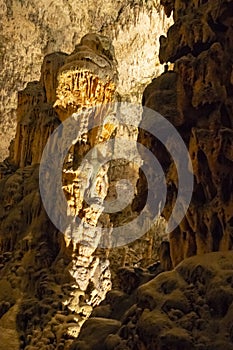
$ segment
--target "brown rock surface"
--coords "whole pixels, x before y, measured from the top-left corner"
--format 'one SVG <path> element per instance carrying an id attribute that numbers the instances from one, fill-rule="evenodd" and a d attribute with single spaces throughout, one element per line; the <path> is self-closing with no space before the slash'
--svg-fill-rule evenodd
<path id="1" fill-rule="evenodd" d="M 113 48 L 106 37 L 92 34 L 85 37 L 75 52 L 69 56 L 62 53 L 57 53 L 46 56 L 41 69 L 41 78 L 39 82 L 30 83 L 19 95 L 17 131 L 10 157 L 1 168 L 1 205 L 0 246 L 2 255 L 1 274 L 1 326 L 6 328 L 5 334 L 12 334 L 12 345 L 9 341 L 8 346 L 19 346 L 23 349 L 55 348 L 68 347 L 72 338 L 77 337 L 81 325 L 89 315 L 93 306 L 101 301 L 111 286 L 109 263 L 104 252 L 96 252 L 97 243 L 93 234 L 89 238 L 95 242 L 84 242 L 85 236 L 83 231 L 82 244 L 78 239 L 70 240 L 63 236 L 50 222 L 42 205 L 38 181 L 39 164 L 44 148 L 49 137 L 60 122 L 53 105 L 62 97 L 61 86 L 64 81 L 58 73 L 61 67 L 66 67 L 59 72 L 76 75 L 77 83 L 71 93 L 84 96 L 84 100 L 73 99 L 72 112 L 77 112 L 88 104 L 94 95 L 93 103 L 102 103 L 110 101 L 115 92 L 116 78 L 116 68 Z M 77 207 L 76 216 L 81 209 L 85 213 L 84 219 L 96 225 L 100 214 L 91 208 L 87 211 L 83 205 L 83 192 L 78 190 L 67 199 L 73 209 Z M 87 175 L 83 167 L 80 175 L 75 172 L 73 163 L 66 162 L 64 169 L 64 192 L 69 194 L 69 185 L 67 177 L 73 174 L 71 186 L 78 179 L 82 178 L 84 182 L 82 186 L 85 191 L 90 184 L 84 179 Z M 107 82 L 113 86 L 112 90 L 103 89 L 101 97 L 92 86 L 91 93 L 80 78 L 83 72 L 98 85 L 104 83 L 105 73 Z M 84 156 L 88 148 L 98 140 L 92 134 L 87 136 L 85 143 L 80 141 L 75 145 L 79 155 Z M 69 105 L 70 99 L 68 97 L 67 104 L 63 106 L 63 114 L 70 115 Z M 9 327 L 8 317 L 15 317 L 15 322 Z M 108 66 L 100 68 L 104 61 Z M 99 137 L 103 130 L 95 134 Z M 6 345 L 5 337 L 1 342 Z M 100 175 L 100 181 L 105 174 Z M 70 154 L 75 151 L 72 147 Z M 98 69 L 101 73 L 97 77 Z M 101 62 L 99 69 L 97 63 Z M 102 191 L 102 197 L 106 192 Z M 65 95 L 63 90 L 63 100 Z"/>
<path id="2" fill-rule="evenodd" d="M 16 166 L 22 167 L 34 164 L 39 163 L 45 146 L 49 136 L 53 133 L 54 129 L 60 124 L 56 113 L 53 107 L 56 98 L 57 78 L 58 70 L 64 63 L 66 54 L 62 53 L 55 53 L 47 56 L 44 60 L 41 70 L 41 77 L 39 82 L 28 83 L 27 87 L 22 91 L 18 93 L 17 123 L 16 136 L 14 142 L 14 150 L 13 159 Z"/>
<path id="3" fill-rule="evenodd" d="M 160 58 L 162 62 L 175 62 L 174 71 L 166 72 L 152 82 L 144 91 L 143 102 L 146 106 L 159 112 L 175 126 L 187 145 L 192 161 L 194 180 L 194 189 L 191 203 L 185 217 L 176 230 L 170 234 L 170 246 L 173 265 L 177 265 L 181 260 L 192 255 L 215 251 L 232 249 L 233 245 L 232 234 L 233 183 L 232 140 L 233 131 L 232 106 L 233 87 L 231 78 L 232 74 L 232 13 L 233 9 L 231 1 L 204 2 L 196 1 L 163 1 L 168 15 L 173 8 L 175 24 L 168 30 L 167 38 L 161 37 Z M 175 202 L 178 186 L 177 175 L 174 169 L 174 165 L 167 152 L 155 139 L 149 137 L 142 132 L 139 139 L 152 149 L 165 170 L 168 187 L 168 199 L 163 215 L 168 220 Z"/>
<path id="4" fill-rule="evenodd" d="M 209 350 L 216 349 L 232 349 L 232 313 L 233 297 L 232 286 L 233 256 L 232 252 L 216 252 L 188 258 L 181 263 L 172 271 L 164 272 L 147 282 L 143 284 L 138 288 L 130 291 L 130 295 L 118 290 L 113 290 L 107 294 L 106 300 L 94 310 L 95 318 L 88 319 L 91 324 L 103 322 L 103 330 L 106 324 L 106 320 L 97 317 L 103 304 L 111 310 L 108 316 L 110 320 L 109 327 L 113 319 L 120 320 L 121 324 L 119 330 L 114 332 L 109 329 L 109 333 L 105 335 L 102 347 L 110 350 L 131 349 L 144 349 L 159 350 L 170 349 L 174 350 L 187 349 Z M 74 341 L 72 350 L 88 348 L 88 327 L 80 332 L 80 339 L 83 343 Z M 98 339 L 101 327 L 91 331 L 91 338 Z"/>

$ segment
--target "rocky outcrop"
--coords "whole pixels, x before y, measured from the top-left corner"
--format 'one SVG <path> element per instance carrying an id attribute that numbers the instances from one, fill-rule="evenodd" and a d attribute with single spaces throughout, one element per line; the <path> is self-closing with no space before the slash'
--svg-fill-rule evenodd
<path id="1" fill-rule="evenodd" d="M 174 63 L 174 70 L 165 72 L 151 83 L 144 91 L 143 102 L 146 106 L 159 112 L 171 122 L 177 129 L 187 145 L 192 161 L 194 177 L 194 189 L 191 203 L 185 217 L 176 230 L 170 234 L 171 257 L 174 267 L 183 259 L 190 256 L 215 251 L 232 249 L 233 244 L 232 235 L 232 208 L 233 204 L 232 189 L 233 180 L 232 173 L 232 129 L 233 125 L 232 116 L 232 41 L 232 2 L 228 1 L 206 2 L 194 1 L 188 2 L 178 1 L 164 1 L 165 10 L 168 15 L 173 11 L 175 23 L 168 31 L 167 37 L 162 36 L 160 40 L 160 59 L 162 63 L 167 62 Z M 177 177 L 173 163 L 164 147 L 156 140 L 145 137 L 142 132 L 140 140 L 151 147 L 163 167 L 166 174 L 168 187 L 168 199 L 163 215 L 168 220 L 175 202 L 178 188 Z"/>
<path id="2" fill-rule="evenodd" d="M 123 274 L 119 272 L 122 288 L 110 291 L 103 302 L 94 310 L 93 315 L 86 323 L 80 334 L 79 341 L 74 341 L 71 350 L 98 349 L 118 350 L 123 349 L 149 349 L 153 350 L 172 349 L 176 350 L 183 349 L 188 350 L 233 349 L 232 340 L 232 308 L 233 302 L 232 283 L 233 257 L 231 252 L 215 252 L 199 256 L 192 257 L 183 261 L 173 271 L 161 273 L 154 278 L 147 271 L 129 271 Z M 125 290 L 125 285 L 133 287 Z M 141 284 L 138 288 L 134 287 Z M 150 280 L 145 283 L 146 279 Z"/>

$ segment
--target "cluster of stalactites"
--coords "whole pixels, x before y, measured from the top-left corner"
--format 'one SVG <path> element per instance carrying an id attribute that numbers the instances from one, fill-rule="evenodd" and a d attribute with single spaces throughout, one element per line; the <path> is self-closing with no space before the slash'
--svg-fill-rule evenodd
<path id="1" fill-rule="evenodd" d="M 82 108 L 94 106 L 100 104 L 106 104 L 112 102 L 114 98 L 116 86 L 110 79 L 102 80 L 97 76 L 87 70 L 81 70 L 77 68 L 76 70 L 62 72 L 59 76 L 59 84 L 57 90 L 57 99 L 54 105 L 61 121 L 63 121 L 69 117 L 72 113 L 76 112 Z"/>

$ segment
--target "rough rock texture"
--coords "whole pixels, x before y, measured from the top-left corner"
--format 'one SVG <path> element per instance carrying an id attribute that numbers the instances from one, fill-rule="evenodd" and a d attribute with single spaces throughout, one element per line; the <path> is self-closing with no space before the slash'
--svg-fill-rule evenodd
<path id="1" fill-rule="evenodd" d="M 1 303 L 1 325 L 4 329 L 3 348 L 7 346 L 29 350 L 38 349 L 68 349 L 73 339 L 77 337 L 81 326 L 91 313 L 92 307 L 99 304 L 111 287 L 111 273 L 109 264 L 111 260 L 114 281 L 117 268 L 129 264 L 144 265 L 152 262 L 157 255 L 157 245 L 156 232 L 160 230 L 160 223 L 156 224 L 148 234 L 129 246 L 111 252 L 97 248 L 100 238 L 95 229 L 99 222 L 109 225 L 112 218 L 107 215 L 100 217 L 102 212 L 101 201 L 108 195 L 113 196 L 108 183 L 115 183 L 124 173 L 134 179 L 136 189 L 137 169 L 131 168 L 124 162 L 118 166 L 116 162 L 100 169 L 95 184 L 90 182 L 89 173 L 92 163 L 87 161 L 79 170 L 78 166 L 85 155 L 93 146 L 109 139 L 113 132 L 127 132 L 136 140 L 137 132 L 131 134 L 129 130 L 117 130 L 115 126 L 109 123 L 103 123 L 105 117 L 113 112 L 107 103 L 113 101 L 116 95 L 117 73 L 113 46 L 105 36 L 88 33 L 70 55 L 59 52 L 46 56 L 42 64 L 40 81 L 31 82 L 18 95 L 17 122 L 16 136 L 11 145 L 10 157 L 0 165 L 0 192 L 1 198 L 0 211 L 1 223 L 0 227 L 1 273 L 2 286 Z M 66 211 L 76 217 L 81 216 L 82 221 L 75 232 L 71 226 L 65 227 L 64 236 L 51 224 L 42 205 L 38 182 L 39 163 L 48 138 L 59 125 L 73 113 L 74 118 L 85 112 L 87 108 L 99 104 L 94 114 L 84 114 L 87 118 L 81 127 L 82 136 L 77 138 L 77 134 L 61 132 L 60 139 L 74 141 L 64 162 L 62 181 L 68 206 Z M 87 207 L 84 198 L 84 192 L 94 188 L 99 199 L 98 207 L 95 203 Z M 60 219 L 64 215 L 57 204 L 50 191 L 52 209 Z M 93 118 L 99 119 L 102 125 L 88 133 L 87 128 Z M 56 142 L 52 145 L 50 166 L 52 167 L 54 153 L 59 152 Z M 49 176 L 46 183 L 48 193 L 55 179 Z M 117 223 L 126 217 L 124 212 L 117 219 Z M 7 335 L 11 334 L 12 343 L 7 343 Z M 85 223 L 92 224 L 91 230 L 85 227 Z M 113 323 L 113 329 L 117 329 L 119 323 Z M 10 327 L 8 319 L 13 320 Z M 122 257 L 119 261 L 119 253 Z"/>
<path id="2" fill-rule="evenodd" d="M 31 83 L 19 95 L 17 136 L 10 150 L 10 157 L 0 167 L 1 180 L 0 185 L 0 275 L 0 348 L 33 350 L 40 349 L 89 349 L 192 350 L 233 349 L 232 326 L 232 286 L 233 264 L 232 252 L 223 251 L 232 248 L 232 104 L 232 1 L 215 2 L 213 7 L 209 1 L 163 1 L 168 16 L 174 10 L 175 25 L 169 30 L 167 38 L 161 37 L 160 61 L 175 63 L 174 71 L 166 72 L 147 87 L 143 97 L 143 103 L 157 110 L 175 125 L 189 148 L 193 163 L 195 179 L 194 195 L 188 212 L 178 229 L 171 234 L 170 242 L 162 242 L 158 252 L 161 262 L 152 264 L 146 268 L 140 268 L 153 261 L 155 242 L 153 229 L 147 236 L 131 245 L 113 252 L 96 248 L 99 238 L 89 231 L 81 243 L 74 234 L 69 237 L 69 228 L 64 236 L 55 229 L 49 220 L 42 205 L 38 185 L 38 163 L 48 136 L 70 114 L 97 102 L 110 101 L 115 98 L 116 82 L 115 60 L 108 39 L 93 34 L 86 36 L 70 55 L 59 53 L 46 56 L 42 68 L 40 81 Z M 70 211 L 77 215 L 81 214 L 84 222 L 91 222 L 94 228 L 103 221 L 110 225 L 112 218 L 118 222 L 124 219 L 124 214 L 118 218 L 106 216 L 100 220 L 101 204 L 96 210 L 95 206 L 86 207 L 83 198 L 84 189 L 88 189 L 87 168 L 78 173 L 75 168 L 79 161 L 74 155 L 82 156 L 96 143 L 109 139 L 115 130 L 114 125 L 109 123 L 79 139 L 71 149 L 64 163 L 63 184 Z M 157 141 L 141 133 L 138 138 L 152 149 L 166 172 L 169 185 L 167 204 L 163 214 L 167 220 L 171 212 L 177 188 L 176 172 L 166 151 Z M 113 182 L 119 180 L 113 164 L 99 172 L 97 190 L 104 200 L 109 188 L 106 174 Z M 91 314 L 93 305 L 97 305 L 111 287 L 109 259 L 114 266 L 113 272 L 119 279 L 113 283 L 119 287 L 108 292 L 105 301 L 95 308 L 91 317 L 83 326 L 78 340 L 74 340 L 80 332 L 80 327 Z M 213 251 L 223 250 L 189 258 L 178 264 L 183 259 L 191 255 Z M 134 6 L 136 22 L 140 19 L 140 7 Z M 144 198 L 143 183 L 138 181 L 139 194 Z M 84 133 L 91 119 L 87 119 L 81 128 Z M 121 169 L 129 173 L 128 165 L 123 163 Z M 104 108 L 97 112 L 97 117 L 103 117 Z M 174 271 L 161 272 L 172 268 L 172 264 L 177 265 Z M 131 169 L 131 175 L 137 175 L 137 169 Z M 48 188 L 54 179 L 48 179 Z M 123 267 L 116 273 L 118 265 Z"/>
<path id="3" fill-rule="evenodd" d="M 1 298 L 3 305 L 3 315 L 14 309 L 22 345 L 28 349 L 40 348 L 42 343 L 49 344 L 52 336 L 54 348 L 61 346 L 62 337 L 76 337 L 83 322 L 89 315 L 93 306 L 100 302 L 111 287 L 109 262 L 104 252 L 96 252 L 99 240 L 94 231 L 102 211 L 92 205 L 87 209 L 84 205 L 84 191 L 94 184 L 89 184 L 88 173 L 91 165 L 87 162 L 81 170 L 77 170 L 76 163 L 98 140 L 104 130 L 104 126 L 98 128 L 97 132 L 84 136 L 72 147 L 65 161 L 63 173 L 64 192 L 67 196 L 68 210 L 72 212 L 77 217 L 82 210 L 83 214 L 83 221 L 92 224 L 92 229 L 84 229 L 80 223 L 79 234 L 70 231 L 70 227 L 65 227 L 64 236 L 59 239 L 57 230 L 49 222 L 42 205 L 38 185 L 38 170 L 43 150 L 49 137 L 57 126 L 72 113 L 97 104 L 101 104 L 92 118 L 99 118 L 102 123 L 106 111 L 101 107 L 114 99 L 117 81 L 115 56 L 111 42 L 104 36 L 89 34 L 84 37 L 71 55 L 57 53 L 46 56 L 41 69 L 41 78 L 39 82 L 29 83 L 23 91 L 19 93 L 17 114 L 18 118 L 16 137 L 12 146 L 12 156 L 9 160 L 18 170 L 10 176 L 6 174 L 4 165 L 2 173 L 2 193 L 0 246 L 3 253 L 9 252 L 9 265 L 3 260 L 3 287 L 10 289 L 15 287 L 19 295 L 5 308 L 6 297 Z M 102 199 L 106 196 L 107 187 L 103 185 L 104 173 L 99 176 L 102 183 L 101 190 L 98 194 Z M 34 316 L 30 323 L 28 319 L 33 312 L 37 315 L 47 314 L 40 325 Z M 52 320 L 53 316 L 64 324 L 62 329 L 53 329 Z M 57 215 L 63 215 L 59 211 L 59 204 L 51 198 L 52 204 Z M 60 304 L 52 305 L 45 298 L 53 295 L 54 302 L 60 301 Z M 55 178 L 52 175 L 47 181 L 47 192 Z M 50 153 L 54 157 L 57 144 L 53 144 Z M 24 292 L 24 300 L 20 303 L 18 299 Z M 63 133 L 60 138 L 73 137 Z M 19 280 L 10 274 L 15 271 Z M 79 156 L 78 160 L 74 156 L 76 149 Z M 38 283 L 33 288 L 33 281 L 38 279 Z M 66 326 L 66 316 L 68 317 L 70 324 Z M 67 292 L 63 290 L 65 283 L 68 287 Z M 9 334 L 7 324 L 3 323 Z M 70 262 L 65 267 L 65 260 Z M 79 182 L 81 186 L 73 186 Z M 85 126 L 81 133 L 85 133 Z M 87 125 L 92 121 L 88 119 Z M 51 160 L 50 166 L 54 167 Z M 22 282 L 20 277 L 25 277 Z M 77 139 L 76 133 L 73 139 Z M 49 268 L 53 265 L 53 271 Z"/>
<path id="4" fill-rule="evenodd" d="M 39 79 L 41 66 L 44 56 L 57 51 L 70 53 L 83 36 L 89 32 L 97 32 L 106 35 L 112 39 L 115 48 L 117 60 L 119 64 L 119 93 L 126 99 L 131 98 L 139 100 L 144 86 L 149 82 L 151 78 L 159 74 L 162 68 L 159 63 L 158 56 L 159 35 L 166 32 L 169 21 L 165 17 L 162 9 L 157 1 L 136 1 L 127 0 L 106 2 L 102 0 L 91 2 L 68 0 L 43 1 L 31 0 L 22 1 L 14 0 L 2 0 L 0 4 L 1 31 L 0 38 L 0 60 L 1 70 L 0 87 L 1 91 L 0 102 L 0 135 L 1 139 L 0 152 L 0 160 L 4 160 L 8 153 L 7 149 L 15 133 L 17 98 L 17 91 L 23 89 L 28 82 Z"/>
<path id="5" fill-rule="evenodd" d="M 121 289 L 109 291 L 104 302 L 93 310 L 93 315 L 86 323 L 80 333 L 79 340 L 74 342 L 70 349 L 88 350 L 100 349 L 113 350 L 129 349 L 148 350 L 163 350 L 167 349 L 178 350 L 212 350 L 233 349 L 232 332 L 233 295 L 232 286 L 233 264 L 233 252 L 215 252 L 208 254 L 192 257 L 183 261 L 172 271 L 161 273 L 154 278 L 148 271 L 142 270 L 127 271 L 123 274 L 119 271 L 119 276 Z M 150 281 L 145 283 L 146 279 Z"/>
<path id="6" fill-rule="evenodd" d="M 77 315 L 71 313 L 65 304 L 66 300 L 70 297 L 72 281 L 69 271 L 71 260 L 71 253 L 65 247 L 64 239 L 50 223 L 43 208 L 38 188 L 38 165 L 21 168 L 11 175 L 6 176 L 1 181 L 1 226 L 0 230 L 1 262 L 1 297 L 1 336 L 0 349 L 10 348 L 15 349 L 37 349 L 42 346 L 46 347 L 52 340 L 56 345 L 67 342 L 67 333 Z M 54 329 L 57 329 L 57 336 L 55 340 Z M 65 324 L 69 321 L 69 326 Z"/>
<path id="7" fill-rule="evenodd" d="M 232 287 L 233 259 L 232 248 L 232 136 L 232 34 L 233 12 L 232 1 L 167 1 L 160 1 L 165 7 L 166 14 L 170 16 L 173 10 L 175 23 L 168 31 L 167 38 L 162 36 L 160 40 L 160 61 L 174 63 L 174 71 L 169 70 L 153 81 L 145 90 L 143 96 L 143 104 L 158 111 L 164 116 L 177 128 L 189 149 L 194 171 L 194 192 L 188 212 L 179 226 L 170 236 L 170 248 L 165 243 L 161 247 L 161 257 L 169 253 L 171 260 L 165 258 L 164 265 L 172 264 L 177 267 L 172 271 L 161 273 L 153 279 L 151 273 L 157 274 L 156 266 L 144 270 L 133 268 L 119 270 L 119 288 L 108 293 L 105 300 L 94 310 L 78 340 L 73 343 L 72 349 L 129 349 L 152 350 L 233 349 L 232 335 L 232 304 L 233 300 Z M 178 184 L 176 171 L 169 155 L 165 148 L 153 137 L 141 131 L 138 140 L 152 150 L 166 173 L 168 186 L 168 198 L 163 214 L 168 221 L 176 197 Z M 105 333 L 105 340 L 98 341 L 98 328 L 106 329 L 107 319 L 121 321 L 120 328 L 115 332 Z M 146 194 L 146 183 L 140 180 L 138 184 L 139 196 L 142 202 Z M 88 322 L 92 325 L 92 332 L 88 334 Z M 86 342 L 87 337 L 91 339 L 91 346 Z M 146 278 L 151 281 L 145 283 Z M 94 325 L 97 332 L 93 332 Z"/>
<path id="8" fill-rule="evenodd" d="M 233 219 L 232 215 L 233 199 L 233 165 L 232 161 L 233 113 L 232 99 L 233 95 L 232 66 L 233 62 L 232 57 L 233 44 L 232 39 L 233 7 L 232 1 L 171 1 L 163 1 L 167 14 L 174 10 L 174 25 L 168 30 L 167 37 L 161 36 L 160 41 L 160 56 L 161 62 L 174 62 L 174 71 L 166 72 L 156 79 L 144 90 L 143 103 L 147 106 L 159 112 L 171 122 L 177 129 L 188 147 L 192 161 L 194 176 L 194 189 L 191 203 L 185 217 L 177 229 L 170 234 L 171 256 L 174 267 L 186 257 L 213 251 L 233 249 Z M 163 214 L 168 221 L 175 201 L 178 187 L 177 176 L 173 163 L 165 149 L 158 141 L 141 133 L 139 139 L 153 150 L 163 167 L 166 174 L 168 187 L 168 200 Z"/>
<path id="9" fill-rule="evenodd" d="M 37 81 L 29 83 L 26 88 L 18 93 L 17 120 L 16 136 L 13 144 L 13 160 L 17 167 L 22 167 L 39 163 L 48 138 L 59 124 L 58 116 L 53 107 L 56 98 L 57 76 L 59 68 L 64 64 L 66 54 L 60 53 L 56 53 L 46 56 L 41 69 L 41 78 L 39 82 Z"/>

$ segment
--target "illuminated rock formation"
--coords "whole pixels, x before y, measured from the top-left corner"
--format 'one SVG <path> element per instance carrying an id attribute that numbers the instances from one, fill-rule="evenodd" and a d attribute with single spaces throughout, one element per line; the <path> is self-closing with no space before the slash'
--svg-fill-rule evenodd
<path id="1" fill-rule="evenodd" d="M 132 181 L 132 187 L 135 192 L 138 175 L 138 167 L 125 160 L 110 162 L 100 168 L 94 182 L 90 180 L 89 172 L 93 170 L 93 163 L 98 155 L 93 154 L 93 159 L 81 162 L 89 150 L 109 139 L 113 134 L 117 138 L 125 135 L 132 140 L 137 139 L 137 129 L 124 125 L 116 126 L 113 121 L 115 111 L 110 103 L 116 99 L 117 74 L 114 50 L 110 40 L 103 36 L 92 33 L 85 36 L 70 55 L 59 52 L 46 56 L 42 65 L 40 81 L 29 83 L 25 89 L 18 94 L 17 123 L 16 136 L 11 146 L 10 157 L 0 165 L 1 206 L 0 244 L 4 266 L 2 276 L 4 281 L 9 278 L 8 267 L 13 269 L 16 275 L 11 278 L 18 293 L 25 293 L 24 301 L 17 300 L 18 313 L 16 315 L 17 326 L 21 335 L 21 347 L 41 346 L 43 342 L 48 342 L 52 332 L 56 337 L 53 341 L 54 347 L 63 345 L 68 346 L 73 338 L 78 336 L 81 325 L 90 314 L 94 306 L 99 304 L 111 287 L 110 260 L 114 283 L 117 268 L 130 264 L 141 265 L 152 263 L 157 256 L 157 243 L 156 232 L 160 230 L 159 223 L 145 236 L 126 247 L 115 249 L 109 257 L 109 250 L 98 248 L 99 241 L 103 238 L 95 230 L 97 225 L 111 227 L 114 223 L 118 225 L 129 220 L 135 215 L 134 210 L 130 205 L 116 215 L 103 214 L 103 202 L 106 197 L 110 200 L 116 197 L 115 184 L 124 177 Z M 52 225 L 42 205 L 38 185 L 39 164 L 46 144 L 55 129 L 72 115 L 75 118 L 81 118 L 80 135 L 69 133 L 62 129 L 60 137 L 70 143 L 71 147 L 64 160 L 64 165 L 61 169 L 63 190 L 67 201 L 67 212 L 61 214 L 55 200 L 51 199 L 52 210 L 62 219 L 62 215 L 72 215 L 77 218 L 81 217 L 81 223 L 74 230 L 68 224 L 61 233 Z M 98 203 L 86 204 L 83 196 L 88 190 L 92 196 L 98 196 Z M 3 309 L 3 313 L 10 317 L 15 316 L 15 304 L 13 300 L 9 307 Z M 55 177 L 48 177 L 46 181 L 46 190 L 49 196 Z M 48 316 L 40 322 L 38 321 L 45 309 Z M 51 151 L 52 159 L 55 152 L 59 151 L 53 143 Z M 93 120 L 98 121 L 100 126 L 92 129 Z M 89 107 L 96 107 L 93 114 L 87 113 Z M 54 300 L 51 306 L 50 294 Z M 84 224 L 91 225 L 88 230 Z M 111 241 L 109 235 L 105 239 Z"/>
<path id="2" fill-rule="evenodd" d="M 75 144 L 70 150 L 66 158 L 63 173 L 63 189 L 67 199 L 68 211 L 77 218 L 82 211 L 82 221 L 73 233 L 71 227 L 67 227 L 65 234 L 67 245 L 72 244 L 74 251 L 74 263 L 71 273 L 75 279 L 79 289 L 68 306 L 73 310 L 77 310 L 77 298 L 76 294 L 80 295 L 80 290 L 85 292 L 89 285 L 89 297 L 85 301 L 92 306 L 98 304 L 104 297 L 106 293 L 111 287 L 109 266 L 109 262 L 106 258 L 106 252 L 101 254 L 95 253 L 101 237 L 95 230 L 103 210 L 101 203 L 107 195 L 108 187 L 108 165 L 100 169 L 94 184 L 90 179 L 90 171 L 93 172 L 93 159 L 78 167 L 85 154 L 97 144 L 108 139 L 116 127 L 111 128 L 106 124 L 88 132 L 89 126 L 92 122 L 92 118 L 98 119 L 101 124 L 111 111 L 105 107 L 109 103 L 114 101 L 117 78 L 114 51 L 111 43 L 106 37 L 94 34 L 88 34 L 81 41 L 72 54 L 68 56 L 58 75 L 57 99 L 54 105 L 61 121 L 66 120 L 72 113 L 82 111 L 90 107 L 98 106 L 94 113 L 86 114 L 81 126 L 82 134 L 77 142 L 77 135 L 74 135 Z M 84 199 L 84 195 L 87 190 L 94 192 L 99 199 L 99 204 L 94 203 L 86 207 Z M 86 222 L 91 228 L 84 228 Z M 100 182 L 100 188 L 97 187 Z"/>
<path id="3" fill-rule="evenodd" d="M 177 128 L 189 149 L 193 164 L 195 181 L 193 197 L 188 212 L 176 231 L 171 233 L 170 242 L 162 242 L 158 253 L 161 261 L 144 268 L 155 256 L 155 227 L 137 242 L 112 252 L 97 248 L 100 238 L 94 229 L 98 226 L 124 223 L 140 211 L 146 196 L 146 188 L 143 177 L 138 180 L 137 168 L 123 161 L 120 165 L 114 161 L 101 168 L 94 183 L 89 179 L 90 162 L 80 163 L 90 149 L 113 136 L 124 134 L 135 139 L 138 131 L 125 127 L 116 128 L 114 123 L 108 122 L 88 133 L 91 122 L 90 115 L 85 114 L 88 108 L 100 103 L 92 117 L 104 122 L 104 118 L 113 112 L 105 103 L 114 100 L 116 95 L 116 63 L 110 41 L 104 36 L 92 34 L 85 36 L 70 55 L 59 53 L 46 56 L 42 68 L 40 81 L 29 84 L 19 95 L 17 134 L 9 157 L 0 167 L 0 271 L 1 275 L 0 288 L 0 349 L 27 350 L 48 349 L 140 349 L 213 350 L 232 349 L 232 278 L 233 264 L 231 252 L 214 252 L 201 256 L 192 257 L 178 264 L 184 258 L 201 253 L 232 249 L 232 57 L 232 3 L 226 0 L 217 2 L 212 6 L 210 1 L 181 1 L 163 0 L 167 15 L 174 11 L 175 24 L 161 40 L 160 60 L 174 63 L 174 71 L 166 71 L 146 88 L 143 98 L 143 104 L 158 111 Z M 85 232 L 80 224 L 75 232 L 68 226 L 64 236 L 53 226 L 42 206 L 38 183 L 38 167 L 45 144 L 55 128 L 69 119 L 71 113 L 74 118 L 86 115 L 81 126 L 82 136 L 60 134 L 74 141 L 64 161 L 62 183 L 67 202 L 68 213 L 93 226 Z M 156 140 L 141 131 L 138 140 L 152 150 L 166 173 L 168 185 L 167 202 L 163 214 L 166 219 L 170 217 L 176 197 L 178 182 L 176 170 L 166 149 Z M 136 200 L 118 215 L 102 215 L 102 200 L 116 197 L 115 184 L 123 175 L 133 180 L 133 189 L 138 191 Z M 118 13 L 121 26 L 110 25 L 121 34 L 144 18 L 140 9 L 149 7 L 143 1 L 132 7 L 135 17 L 120 18 L 128 6 Z M 85 203 L 84 194 L 86 190 L 99 196 L 98 205 Z M 129 96 L 133 97 L 135 70 L 128 69 L 126 77 L 132 74 Z M 118 284 L 119 290 L 111 290 L 110 260 L 114 274 L 114 284 Z M 80 332 L 80 327 L 89 316 L 96 305 L 91 318 L 85 324 L 78 340 L 74 340 Z M 56 178 L 47 178 L 48 194 Z M 60 214 L 55 201 L 51 201 L 51 207 Z M 179 265 L 172 271 L 160 273 L 173 267 Z M 99 304 L 108 290 L 106 300 Z M 41 20 L 41 9 L 37 15 Z M 116 273 L 117 266 L 123 267 Z M 125 92 L 123 99 L 129 98 Z M 109 31 L 103 27 L 102 32 Z"/>
<path id="4" fill-rule="evenodd" d="M 16 319 L 19 329 L 23 331 L 21 346 L 34 345 L 38 348 L 51 330 L 53 312 L 58 313 L 54 318 L 66 321 L 67 317 L 74 322 L 64 326 L 64 330 L 56 333 L 58 337 L 53 346 L 58 346 L 64 336 L 69 338 L 76 337 L 83 322 L 89 315 L 93 306 L 100 302 L 111 287 L 111 276 L 106 251 L 96 251 L 100 237 L 95 235 L 95 229 L 102 211 L 92 205 L 85 209 L 83 195 L 90 185 L 88 174 L 91 164 L 86 163 L 78 171 L 76 165 L 95 144 L 109 138 L 116 127 L 106 124 L 88 134 L 84 124 L 81 139 L 77 141 L 77 135 L 75 135 L 76 144 L 71 148 L 64 163 L 63 176 L 63 188 L 70 211 L 76 216 L 83 211 L 83 221 L 92 225 L 92 230 L 85 230 L 81 224 L 79 231 L 80 236 L 69 239 L 68 226 L 64 237 L 57 232 L 48 219 L 42 205 L 38 185 L 38 170 L 44 148 L 50 136 L 61 121 L 69 117 L 71 113 L 81 111 L 85 108 L 99 104 L 95 117 L 104 118 L 109 108 L 100 107 L 114 100 L 117 79 L 114 52 L 111 42 L 104 36 L 92 34 L 85 36 L 72 54 L 55 53 L 45 57 L 41 70 L 41 78 L 39 82 L 29 83 L 24 91 L 19 92 L 17 113 L 18 119 L 16 135 L 11 152 L 11 158 L 1 168 L 1 207 L 0 249 L 3 255 L 10 251 L 10 264 L 17 260 L 15 287 L 18 292 L 25 292 L 25 302 L 17 301 L 18 312 Z M 97 195 L 104 199 L 108 189 L 107 173 L 108 165 L 97 173 L 96 186 Z M 50 316 L 40 332 L 36 325 L 36 317 L 40 314 L 44 306 Z M 27 302 L 27 298 L 33 298 L 38 305 L 37 309 L 32 311 L 35 315 L 31 323 L 25 314 L 30 313 L 33 308 L 32 303 Z M 12 301 L 2 314 L 12 315 L 17 305 Z M 58 307 L 46 304 L 45 298 L 52 294 Z M 3 273 L 3 281 L 8 280 L 7 269 Z M 87 118 L 87 125 L 93 121 Z M 48 179 L 48 191 L 51 183 Z M 20 280 L 19 276 L 23 278 L 23 285 Z M 94 118 L 92 113 L 88 118 Z M 64 285 L 70 285 L 67 290 Z M 4 259 L 4 266 L 8 264 Z M 60 137 L 69 137 L 68 134 Z M 14 166 L 18 169 L 15 173 Z"/>
<path id="5" fill-rule="evenodd" d="M 17 125 L 16 136 L 14 142 L 14 149 L 13 156 L 14 162 L 17 166 L 22 167 L 39 163 L 48 138 L 59 124 L 58 116 L 54 110 L 53 106 L 56 96 L 57 78 L 58 70 L 64 63 L 66 54 L 62 53 L 55 53 L 47 56 L 44 60 L 41 71 L 41 78 L 39 82 L 35 82 L 29 83 L 25 89 L 18 94 Z"/>
<path id="6" fill-rule="evenodd" d="M 159 5 L 159 1 L 145 0 L 141 1 L 123 0 L 117 2 L 113 0 L 106 2 L 102 0 L 87 3 L 74 0 L 55 0 L 51 2 L 32 0 L 19 1 L 15 0 L 3 0 L 0 7 L 1 26 L 0 43 L 0 59 L 1 71 L 0 88 L 1 92 L 0 97 L 0 161 L 4 160 L 8 154 L 8 147 L 15 134 L 16 122 L 17 92 L 25 88 L 28 82 L 39 80 L 40 74 L 40 69 L 44 56 L 59 51 L 71 53 L 74 47 L 86 33 L 91 32 L 100 33 L 110 38 L 113 42 L 119 67 L 119 78 L 118 90 L 123 98 L 140 100 L 144 85 L 150 81 L 150 77 L 160 74 L 161 68 L 158 58 L 159 35 L 166 32 L 169 20 L 165 17 L 162 9 Z"/>
<path id="7" fill-rule="evenodd" d="M 61 121 L 63 121 L 73 113 L 84 107 L 91 107 L 100 104 L 106 104 L 113 101 L 116 88 L 117 77 L 115 56 L 112 44 L 110 44 L 106 37 L 93 34 L 89 34 L 82 38 L 80 44 L 76 46 L 75 51 L 66 59 L 65 64 L 60 70 L 58 78 L 59 84 L 57 90 L 57 97 L 55 105 Z"/>

